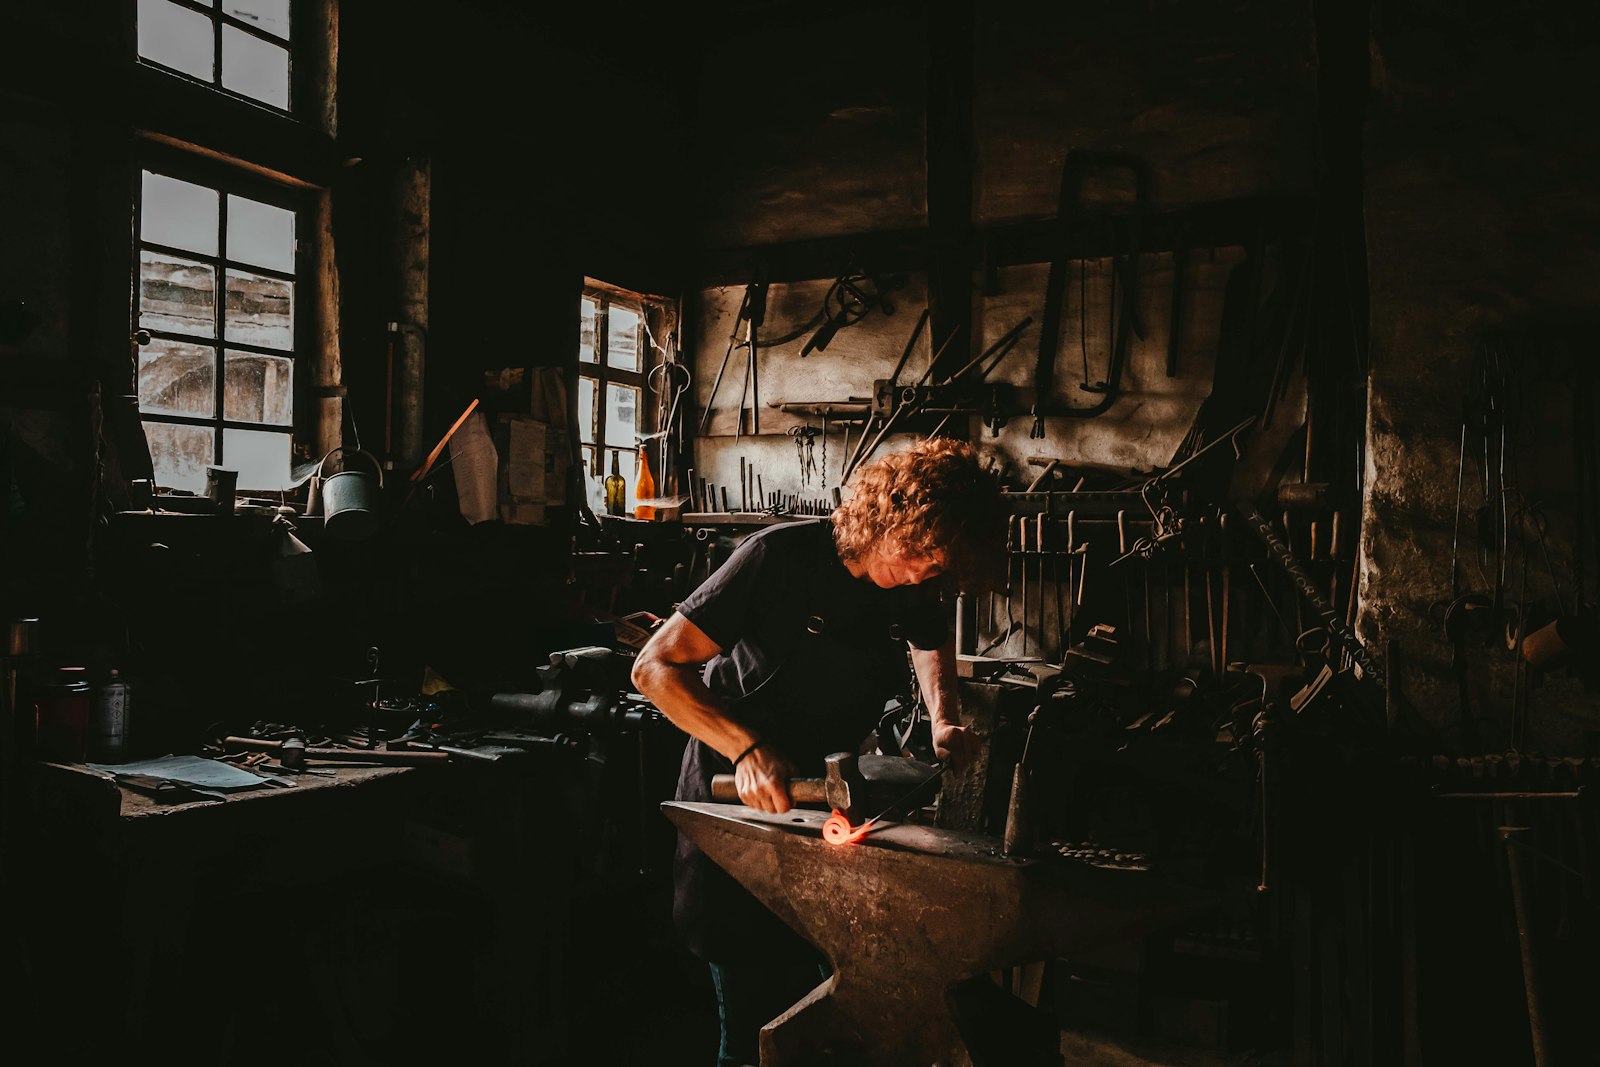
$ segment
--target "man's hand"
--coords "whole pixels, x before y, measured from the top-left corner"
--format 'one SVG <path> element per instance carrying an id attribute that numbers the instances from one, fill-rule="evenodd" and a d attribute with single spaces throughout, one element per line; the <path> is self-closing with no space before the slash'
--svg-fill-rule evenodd
<path id="1" fill-rule="evenodd" d="M 745 756 L 735 769 L 735 784 L 741 802 L 755 809 L 772 813 L 784 813 L 793 806 L 788 785 L 789 779 L 794 776 L 795 768 L 780 750 L 764 742 Z"/>
<path id="2" fill-rule="evenodd" d="M 960 773 L 973 763 L 979 755 L 982 743 L 977 734 L 967 727 L 941 722 L 932 725 L 931 733 L 935 756 L 953 772 Z"/>

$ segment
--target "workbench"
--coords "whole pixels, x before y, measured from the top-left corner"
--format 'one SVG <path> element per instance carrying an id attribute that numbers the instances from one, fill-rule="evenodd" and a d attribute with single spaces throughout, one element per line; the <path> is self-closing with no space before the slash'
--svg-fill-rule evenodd
<path id="1" fill-rule="evenodd" d="M 553 937 L 567 908 L 578 826 L 558 773 L 501 773 L 478 766 L 330 766 L 330 776 L 300 775 L 293 786 L 252 789 L 214 800 L 165 803 L 79 764 L 32 764 L 8 853 L 15 953 L 27 973 L 18 1021 L 73 1059 L 145 1059 L 187 1049 L 214 1063 L 241 1063 L 316 1048 L 338 1062 L 405 1062 L 417 1054 L 553 1064 L 563 1045 L 562 937 Z M 532 912 L 541 922 L 516 921 Z"/>

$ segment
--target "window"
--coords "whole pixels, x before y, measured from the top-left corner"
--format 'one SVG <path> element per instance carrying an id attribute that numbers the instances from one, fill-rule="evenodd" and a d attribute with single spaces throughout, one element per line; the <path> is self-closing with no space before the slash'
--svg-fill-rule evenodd
<path id="1" fill-rule="evenodd" d="M 617 456 L 619 469 L 627 481 L 627 509 L 631 512 L 636 503 L 636 456 L 647 427 L 644 385 L 657 330 L 662 329 L 660 304 L 650 298 L 589 283 L 582 298 L 579 358 L 578 411 L 585 468 L 589 475 L 590 506 L 599 514 L 603 509 L 602 479 L 611 469 L 612 456 Z"/>
<path id="2" fill-rule="evenodd" d="M 291 489 L 298 400 L 313 386 L 326 335 L 338 320 L 323 282 L 333 249 L 313 220 L 326 217 L 328 173 L 324 157 L 333 132 L 291 114 L 297 102 L 314 121 L 321 113 L 306 103 L 332 102 L 331 56 L 337 48 L 332 23 L 315 32 L 317 7 L 300 0 L 124 0 L 132 21 L 137 78 L 159 91 L 134 94 L 134 131 L 141 144 L 131 170 L 133 259 L 132 328 L 138 338 L 135 385 L 158 488 L 202 493 L 210 464 L 237 471 L 240 491 L 273 492 Z"/>
<path id="3" fill-rule="evenodd" d="M 137 0 L 137 51 L 141 61 L 285 112 L 291 111 L 290 0 Z"/>
<path id="4" fill-rule="evenodd" d="M 237 471 L 239 489 L 272 491 L 289 488 L 297 343 L 296 315 L 298 210 L 283 195 L 217 180 L 203 182 L 153 169 L 142 169 L 136 201 L 138 257 L 135 328 L 149 333 L 150 341 L 138 349 L 137 393 L 159 487 L 203 492 L 207 465 L 218 464 Z"/>

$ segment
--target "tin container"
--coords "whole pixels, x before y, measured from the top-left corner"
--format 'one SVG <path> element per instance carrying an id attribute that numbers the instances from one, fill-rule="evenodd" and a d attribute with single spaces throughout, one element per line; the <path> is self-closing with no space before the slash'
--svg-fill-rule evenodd
<path id="1" fill-rule="evenodd" d="M 211 501 L 216 512 L 223 515 L 232 514 L 235 508 L 238 474 L 236 470 L 211 465 L 206 467 L 206 481 L 205 494 Z"/>
<path id="2" fill-rule="evenodd" d="M 320 504 L 324 519 L 324 532 L 331 537 L 347 540 L 361 540 L 374 534 L 380 525 L 379 512 L 383 482 L 383 467 L 371 453 L 360 449 L 348 449 L 341 446 L 328 452 L 318 464 L 320 483 Z M 372 468 L 371 472 L 354 469 L 343 469 L 332 475 L 323 474 L 322 467 L 337 452 L 355 453 L 363 457 Z"/>
<path id="3" fill-rule="evenodd" d="M 111 670 L 107 681 L 94 688 L 89 725 L 88 756 L 92 761 L 104 763 L 119 763 L 126 760 L 129 719 L 131 709 L 132 687 L 116 670 Z"/>
<path id="4" fill-rule="evenodd" d="M 29 656 L 33 655 L 37 647 L 37 636 L 40 622 L 38 618 L 14 618 L 7 623 L 7 631 L 6 656 L 13 658 Z"/>
<path id="5" fill-rule="evenodd" d="M 91 711 L 91 687 L 87 679 L 87 669 L 80 666 L 59 667 L 37 690 L 38 735 L 36 752 L 45 759 L 67 762 L 81 762 L 85 759 L 87 737 Z"/>

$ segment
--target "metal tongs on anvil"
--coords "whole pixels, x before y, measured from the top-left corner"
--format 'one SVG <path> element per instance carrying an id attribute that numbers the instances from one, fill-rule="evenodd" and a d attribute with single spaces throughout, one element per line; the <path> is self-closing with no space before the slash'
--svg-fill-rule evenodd
<path id="1" fill-rule="evenodd" d="M 832 815 L 823 823 L 823 837 L 829 844 L 845 844 L 861 839 L 878 821 L 900 818 L 922 804 L 931 786 L 940 780 L 942 768 L 915 759 L 894 756 L 837 752 L 824 758 L 825 773 L 822 778 L 791 778 L 788 783 L 791 798 L 796 805 L 820 805 L 832 808 Z M 720 801 L 738 801 L 734 774 L 717 774 L 711 779 L 712 799 Z"/>

